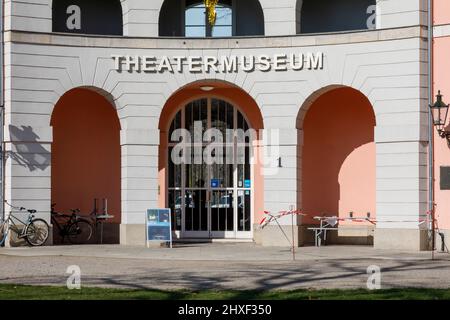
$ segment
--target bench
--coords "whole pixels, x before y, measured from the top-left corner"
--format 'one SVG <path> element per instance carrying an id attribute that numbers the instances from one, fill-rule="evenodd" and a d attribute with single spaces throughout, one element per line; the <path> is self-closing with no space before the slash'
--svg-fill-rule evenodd
<path id="1" fill-rule="evenodd" d="M 323 235 L 323 241 L 326 241 L 327 237 L 327 231 L 335 231 L 340 230 L 336 227 L 312 227 L 307 229 L 310 230 L 314 231 L 315 235 L 315 245 L 316 247 L 320 247 L 322 244 L 322 233 Z"/>

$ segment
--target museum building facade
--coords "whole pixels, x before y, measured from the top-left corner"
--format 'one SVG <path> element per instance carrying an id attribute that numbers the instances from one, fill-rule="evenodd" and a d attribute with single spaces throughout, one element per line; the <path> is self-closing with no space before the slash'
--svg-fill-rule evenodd
<path id="1" fill-rule="evenodd" d="M 439 89 L 450 102 L 449 65 L 446 53 L 450 47 L 450 7 L 445 0 L 349 0 L 329 1 L 307 0 L 219 0 L 212 9 L 204 0 L 6 0 L 3 7 L 4 141 L 4 197 L 9 203 L 35 209 L 50 223 L 50 205 L 63 213 L 78 207 L 86 215 L 93 211 L 94 199 L 108 199 L 106 212 L 113 216 L 105 225 L 106 241 L 128 245 L 145 245 L 145 210 L 152 208 L 171 208 L 173 234 L 176 240 L 251 241 L 268 246 L 289 245 L 284 235 L 293 231 L 297 246 L 313 242 L 312 229 L 322 217 L 337 217 L 339 229 L 330 235 L 332 243 L 373 245 L 377 248 L 424 250 L 430 247 L 430 229 L 450 236 L 450 203 L 446 179 L 449 148 L 430 121 L 429 107 Z M 261 229 L 260 222 L 266 215 L 295 209 L 296 216 L 287 215 Z M 210 155 L 215 161 L 204 161 Z"/>

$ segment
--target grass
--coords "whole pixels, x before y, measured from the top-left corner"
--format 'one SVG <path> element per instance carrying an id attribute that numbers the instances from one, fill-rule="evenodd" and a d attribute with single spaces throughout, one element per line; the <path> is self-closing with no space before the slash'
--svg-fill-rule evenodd
<path id="1" fill-rule="evenodd" d="M 450 289 L 395 289 L 371 291 L 361 289 L 353 290 L 305 290 L 283 291 L 215 291 L 209 290 L 194 292 L 196 291 L 186 291 L 136 290 L 112 289 L 85 287 L 80 290 L 69 290 L 65 287 L 34 286 L 14 285 L 2 285 L 0 287 L 0 300 L 254 300 L 373 300 L 450 300 Z"/>

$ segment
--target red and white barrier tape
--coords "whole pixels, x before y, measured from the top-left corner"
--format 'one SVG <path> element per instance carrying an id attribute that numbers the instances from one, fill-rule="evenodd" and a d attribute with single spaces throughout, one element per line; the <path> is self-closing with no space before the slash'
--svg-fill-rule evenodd
<path id="1" fill-rule="evenodd" d="M 340 218 L 335 216 L 333 217 L 315 216 L 314 219 L 318 220 L 335 221 L 342 222 L 347 221 L 361 223 L 367 222 L 371 223 L 375 225 L 380 222 L 381 223 L 415 223 L 419 222 L 419 226 L 426 222 L 430 222 L 432 213 L 429 210 L 426 214 L 426 218 L 420 218 L 417 220 L 378 220 L 374 219 L 357 217 L 355 218 Z M 288 211 L 281 211 L 276 215 L 271 214 L 269 211 L 264 211 L 265 216 L 260 223 L 260 227 L 263 228 L 271 222 L 279 219 L 285 216 L 289 215 L 306 216 L 310 216 L 303 213 L 299 210 L 290 210 Z"/>

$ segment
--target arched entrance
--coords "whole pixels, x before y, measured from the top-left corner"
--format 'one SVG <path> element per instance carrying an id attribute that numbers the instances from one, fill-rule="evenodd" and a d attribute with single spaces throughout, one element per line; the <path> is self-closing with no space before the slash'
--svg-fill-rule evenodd
<path id="1" fill-rule="evenodd" d="M 263 204 L 262 178 L 259 165 L 253 162 L 255 153 L 259 151 L 258 143 L 259 131 L 262 127 L 262 117 L 254 101 L 240 89 L 224 83 L 215 83 L 211 92 L 207 93 L 199 87 L 206 88 L 205 84 L 193 84 L 179 91 L 168 101 L 161 117 L 160 125 L 161 133 L 160 162 L 160 189 L 164 188 L 160 195 L 160 205 L 172 208 L 173 217 L 173 230 L 178 238 L 229 239 L 252 239 L 255 216 L 262 212 Z"/>
<path id="2" fill-rule="evenodd" d="M 374 139 L 375 115 L 369 100 L 360 92 L 348 87 L 330 87 L 317 92 L 303 107 L 303 117 L 299 120 L 298 125 L 303 134 L 303 144 L 300 148 L 301 160 L 301 196 L 299 207 L 308 215 L 302 219 L 304 225 L 317 224 L 316 216 L 337 216 L 341 218 L 358 217 L 364 218 L 369 214 L 371 218 L 375 218 L 376 202 L 376 152 Z M 339 232 L 341 237 L 333 239 L 340 243 L 359 243 L 364 244 L 371 243 L 371 234 L 363 230 L 371 224 L 340 221 L 339 226 L 353 228 L 353 236 L 345 236 L 344 228 Z"/>
<path id="3" fill-rule="evenodd" d="M 119 243 L 119 225 L 121 221 L 121 176 L 120 125 L 116 110 L 106 98 L 93 90 L 82 88 L 76 88 L 63 95 L 55 106 L 51 120 L 51 125 L 53 129 L 51 189 L 51 198 L 58 212 L 69 212 L 74 208 L 80 209 L 82 215 L 88 215 L 93 211 L 94 199 L 108 199 L 108 204 L 107 212 L 115 217 L 104 227 L 103 243 Z M 104 208 L 99 208 L 101 213 Z"/>

